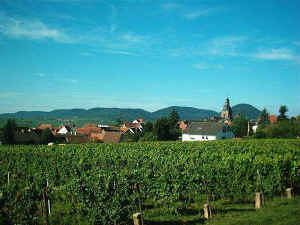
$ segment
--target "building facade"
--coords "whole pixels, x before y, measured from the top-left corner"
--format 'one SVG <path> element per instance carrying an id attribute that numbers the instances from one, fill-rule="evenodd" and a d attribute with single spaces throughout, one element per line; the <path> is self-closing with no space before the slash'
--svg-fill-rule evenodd
<path id="1" fill-rule="evenodd" d="M 226 98 L 226 100 L 221 113 L 221 118 L 225 120 L 231 121 L 233 117 L 232 116 L 232 110 L 230 104 L 229 98 Z"/>

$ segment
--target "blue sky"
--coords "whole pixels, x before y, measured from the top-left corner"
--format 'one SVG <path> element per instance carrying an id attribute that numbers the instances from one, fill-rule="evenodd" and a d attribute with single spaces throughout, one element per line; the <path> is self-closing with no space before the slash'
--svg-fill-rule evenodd
<path id="1" fill-rule="evenodd" d="M 290 115 L 300 115 L 300 1 L 270 0 L 259 1 L 185 0 L 172 1 L 158 0 L 0 0 L 0 113 L 24 110 L 42 110 L 47 111 L 64 108 L 83 108 L 104 107 L 141 108 L 151 111 L 172 105 L 189 106 L 220 111 L 226 97 L 230 97 L 232 105 L 243 103 L 249 103 L 260 109 L 266 107 L 270 113 L 277 113 L 280 105 L 287 105 Z"/>

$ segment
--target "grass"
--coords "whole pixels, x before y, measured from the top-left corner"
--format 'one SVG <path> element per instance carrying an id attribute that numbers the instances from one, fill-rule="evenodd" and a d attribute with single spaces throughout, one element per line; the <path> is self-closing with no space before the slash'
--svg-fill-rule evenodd
<path id="1" fill-rule="evenodd" d="M 146 203 L 144 215 L 145 221 L 145 225 L 172 225 L 187 224 L 196 225 L 200 224 L 213 225 L 287 225 L 300 225 L 300 196 L 290 200 L 278 197 L 271 200 L 268 200 L 263 208 L 256 210 L 254 208 L 254 202 L 231 202 L 222 200 L 212 203 L 213 216 L 214 217 L 206 221 L 203 216 L 202 203 L 200 204 L 193 203 L 186 210 L 180 210 L 180 203 L 176 206 L 178 209 L 178 214 L 176 215 L 170 212 L 168 213 L 166 208 L 160 207 L 159 206 L 153 207 L 151 206 L 151 202 Z"/>

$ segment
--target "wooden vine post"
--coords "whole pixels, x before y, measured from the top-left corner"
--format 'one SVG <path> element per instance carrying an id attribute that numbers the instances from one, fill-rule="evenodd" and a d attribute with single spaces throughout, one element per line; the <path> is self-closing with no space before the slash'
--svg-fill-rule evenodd
<path id="1" fill-rule="evenodd" d="M 256 192 L 255 197 L 255 208 L 257 209 L 261 208 L 264 204 L 264 197 L 262 187 L 263 186 L 261 176 L 259 170 L 257 169 L 258 180 L 257 180 L 259 188 L 260 191 L 258 192 Z"/>
<path id="2" fill-rule="evenodd" d="M 140 214 L 140 218 L 141 222 L 140 225 L 144 225 L 143 217 L 142 206 L 141 198 L 140 193 L 140 188 L 138 184 L 136 184 L 136 188 L 138 195 L 139 208 Z"/>
<path id="3" fill-rule="evenodd" d="M 262 204 L 262 193 L 260 192 L 256 192 L 255 199 L 255 208 L 257 209 L 261 208 Z"/>
<path id="4" fill-rule="evenodd" d="M 202 176 L 204 185 L 206 192 L 207 203 L 203 205 L 205 206 L 203 206 L 204 212 L 204 217 L 207 219 L 212 218 L 212 213 L 211 208 L 209 202 L 209 198 L 207 184 L 206 184 L 204 176 Z"/>
<path id="5" fill-rule="evenodd" d="M 142 225 L 142 215 L 140 212 L 138 213 L 133 214 L 133 219 L 134 225 Z"/>
<path id="6" fill-rule="evenodd" d="M 45 217 L 46 225 L 49 225 L 49 221 L 50 209 L 50 201 L 48 197 L 48 178 L 47 180 L 47 186 L 45 190 L 43 192 L 43 197 L 45 209 Z"/>
<path id="7" fill-rule="evenodd" d="M 286 191 L 286 195 L 287 199 L 292 199 L 293 193 L 292 195 L 293 188 L 287 188 Z"/>
<path id="8" fill-rule="evenodd" d="M 10 182 L 10 172 L 8 170 L 7 179 L 7 183 L 9 186 Z"/>
<path id="9" fill-rule="evenodd" d="M 208 219 L 212 217 L 210 205 L 208 204 L 204 204 L 204 218 L 207 219 Z"/>

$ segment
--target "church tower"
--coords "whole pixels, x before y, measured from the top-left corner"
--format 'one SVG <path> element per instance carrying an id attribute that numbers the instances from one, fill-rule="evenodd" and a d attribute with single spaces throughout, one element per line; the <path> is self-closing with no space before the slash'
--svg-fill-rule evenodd
<path id="1" fill-rule="evenodd" d="M 232 110 L 230 106 L 229 98 L 226 98 L 226 100 L 221 113 L 221 118 L 225 119 L 226 120 L 232 120 Z"/>

